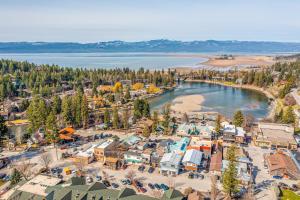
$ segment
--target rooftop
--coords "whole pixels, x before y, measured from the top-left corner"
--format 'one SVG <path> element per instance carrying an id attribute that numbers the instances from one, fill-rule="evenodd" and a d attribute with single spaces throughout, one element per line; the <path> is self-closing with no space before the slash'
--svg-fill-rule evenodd
<path id="1" fill-rule="evenodd" d="M 183 163 L 188 162 L 195 163 L 193 164 L 200 165 L 201 163 L 201 161 L 203 156 L 203 152 L 202 152 L 198 150 L 190 149 L 188 150 L 187 150 L 184 156 L 182 161 Z"/>
<path id="2" fill-rule="evenodd" d="M 181 155 L 174 152 L 170 153 L 165 153 L 162 158 L 160 162 L 161 163 L 171 163 L 171 165 L 179 165 L 181 161 L 182 157 Z"/>

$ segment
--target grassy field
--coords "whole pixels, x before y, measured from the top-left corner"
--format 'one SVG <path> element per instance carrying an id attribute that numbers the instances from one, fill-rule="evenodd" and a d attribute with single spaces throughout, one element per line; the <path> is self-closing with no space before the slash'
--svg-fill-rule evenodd
<path id="1" fill-rule="evenodd" d="M 300 200 L 300 196 L 294 193 L 293 191 L 289 190 L 283 190 L 282 193 L 283 193 L 281 199 L 282 200 Z"/>

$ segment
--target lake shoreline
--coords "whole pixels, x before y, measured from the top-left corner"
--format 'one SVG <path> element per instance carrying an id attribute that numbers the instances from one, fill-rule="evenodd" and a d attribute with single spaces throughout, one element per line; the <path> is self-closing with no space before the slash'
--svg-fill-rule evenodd
<path id="1" fill-rule="evenodd" d="M 204 96 L 199 94 L 195 94 L 191 95 L 187 95 L 176 97 L 172 102 L 170 109 L 176 113 L 179 114 L 183 114 L 185 113 L 190 114 L 199 112 L 201 109 L 202 104 L 205 100 Z"/>
<path id="2" fill-rule="evenodd" d="M 271 99 L 270 109 L 268 114 L 267 114 L 265 118 L 269 119 L 273 119 L 275 115 L 276 105 L 276 99 L 274 95 L 268 91 L 263 89 L 256 86 L 250 85 L 230 84 L 218 81 L 202 80 L 192 80 L 188 79 L 184 81 L 186 82 L 203 83 L 214 84 L 219 85 L 226 86 L 234 88 L 246 89 L 258 92 L 263 94 L 267 97 L 270 102 Z"/>

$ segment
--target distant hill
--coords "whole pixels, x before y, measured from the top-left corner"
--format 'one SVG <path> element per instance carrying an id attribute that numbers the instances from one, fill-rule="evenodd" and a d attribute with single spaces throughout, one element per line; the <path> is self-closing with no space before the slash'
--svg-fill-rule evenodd
<path id="1" fill-rule="evenodd" d="M 294 53 L 300 52 L 300 43 L 275 42 L 247 41 L 217 41 L 213 40 L 201 41 L 192 41 L 188 42 L 165 40 L 152 40 L 148 41 L 132 42 L 117 41 L 90 43 L 78 43 L 56 42 L 4 42 L 0 43 L 0 53 L 78 53 L 101 52 L 186 52 L 219 53 L 287 53 L 285 52 Z"/>

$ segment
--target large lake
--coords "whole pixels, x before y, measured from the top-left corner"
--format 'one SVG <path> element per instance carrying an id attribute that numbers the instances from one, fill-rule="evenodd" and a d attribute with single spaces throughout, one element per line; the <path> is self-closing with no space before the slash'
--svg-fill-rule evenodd
<path id="1" fill-rule="evenodd" d="M 66 67 L 94 68 L 105 68 L 110 69 L 118 67 L 119 68 L 128 67 L 132 69 L 138 69 L 142 67 L 146 69 L 165 69 L 173 67 L 193 67 L 202 62 L 206 61 L 206 59 L 201 57 L 202 56 L 198 54 L 186 53 L 26 53 L 22 54 L 20 53 L 14 54 L 16 53 L 4 54 L 0 54 L 0 59 L 10 59 L 20 61 L 25 61 L 32 62 L 38 64 L 54 64 Z"/>
<path id="2" fill-rule="evenodd" d="M 150 104 L 152 109 L 156 109 L 158 110 L 168 103 L 171 103 L 176 97 L 186 95 L 196 94 L 200 94 L 204 96 L 205 100 L 202 105 L 201 111 L 215 111 L 220 113 L 228 117 L 232 117 L 234 112 L 239 109 L 243 111 L 244 114 L 249 114 L 253 115 L 257 119 L 265 118 L 268 114 L 269 110 L 268 98 L 263 94 L 256 91 L 249 90 L 245 89 L 235 88 L 215 84 L 201 83 L 181 83 L 175 90 L 167 92 L 166 93 L 151 100 Z"/>

